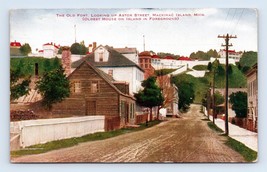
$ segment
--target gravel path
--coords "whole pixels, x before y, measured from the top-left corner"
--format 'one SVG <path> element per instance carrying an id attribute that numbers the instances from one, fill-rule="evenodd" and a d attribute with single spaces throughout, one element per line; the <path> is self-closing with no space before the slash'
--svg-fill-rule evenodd
<path id="1" fill-rule="evenodd" d="M 16 163 L 21 162 L 245 162 L 242 156 L 228 147 L 224 143 L 225 137 L 219 135 L 207 127 L 207 121 L 201 120 L 204 116 L 199 112 L 200 106 L 196 105 L 191 105 L 191 110 L 182 116 L 182 118 L 169 120 L 158 125 L 144 130 L 115 137 L 106 140 L 83 143 L 73 147 L 53 151 L 42 154 L 25 156 L 11 159 L 11 161 Z"/>

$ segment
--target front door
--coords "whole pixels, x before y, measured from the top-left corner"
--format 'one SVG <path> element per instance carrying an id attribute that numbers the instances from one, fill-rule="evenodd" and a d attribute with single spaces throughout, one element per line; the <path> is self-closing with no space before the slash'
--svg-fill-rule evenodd
<path id="1" fill-rule="evenodd" d="M 89 116 L 96 115 L 96 101 L 87 101 L 86 106 L 87 107 L 86 110 L 86 115 L 91 115 Z"/>

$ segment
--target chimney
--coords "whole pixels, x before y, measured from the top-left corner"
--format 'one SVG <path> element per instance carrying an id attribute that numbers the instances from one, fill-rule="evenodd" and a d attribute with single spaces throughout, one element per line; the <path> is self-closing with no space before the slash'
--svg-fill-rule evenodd
<path id="1" fill-rule="evenodd" d="M 89 44 L 88 50 L 90 54 L 93 50 L 92 44 Z"/>
<path id="2" fill-rule="evenodd" d="M 66 46 L 62 47 L 62 66 L 65 71 L 65 74 L 68 76 L 71 72 L 71 54 L 70 47 Z"/>
<path id="3" fill-rule="evenodd" d="M 93 42 L 93 51 L 96 49 L 97 45 L 97 43 L 95 42 Z"/>

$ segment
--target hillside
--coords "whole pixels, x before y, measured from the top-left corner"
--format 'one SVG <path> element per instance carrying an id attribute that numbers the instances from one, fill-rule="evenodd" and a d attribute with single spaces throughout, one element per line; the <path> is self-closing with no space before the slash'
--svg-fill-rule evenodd
<path id="1" fill-rule="evenodd" d="M 43 75 L 45 71 L 49 71 L 59 67 L 60 63 L 61 63 L 60 59 L 56 58 L 49 59 L 40 57 L 27 57 L 23 58 L 10 58 L 10 69 L 13 70 L 19 70 L 20 74 L 23 76 L 29 76 L 34 75 L 35 62 L 36 63 L 38 63 L 39 73 L 39 75 Z"/>
<path id="2" fill-rule="evenodd" d="M 211 85 L 212 87 L 213 77 L 213 73 L 209 72 L 207 72 L 204 77 L 197 78 L 190 75 L 184 73 L 182 74 L 177 75 L 172 78 L 172 80 L 177 86 L 179 82 L 184 81 L 190 82 L 193 83 L 195 92 L 195 98 L 194 103 L 201 103 L 203 98 L 207 92 L 208 89 Z M 246 86 L 246 78 L 244 74 L 239 70 L 237 66 L 233 66 L 232 64 L 232 72 L 229 76 L 229 88 L 241 88 L 239 87 L 245 88 Z M 225 88 L 225 75 L 218 75 L 218 73 L 215 77 L 215 87 L 218 88 Z"/>

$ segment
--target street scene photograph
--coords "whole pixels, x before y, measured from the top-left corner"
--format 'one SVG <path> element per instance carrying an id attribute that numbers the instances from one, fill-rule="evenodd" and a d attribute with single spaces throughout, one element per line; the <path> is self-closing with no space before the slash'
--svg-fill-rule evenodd
<path id="1" fill-rule="evenodd" d="M 253 163 L 258 162 L 258 9 L 248 8 L 148 8 L 115 9 L 88 8 L 90 9 L 13 9 L 9 11 L 10 37 L 10 139 L 10 163 L 190 163 Z"/>

